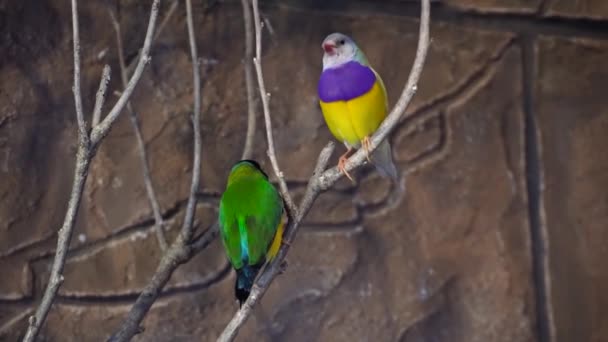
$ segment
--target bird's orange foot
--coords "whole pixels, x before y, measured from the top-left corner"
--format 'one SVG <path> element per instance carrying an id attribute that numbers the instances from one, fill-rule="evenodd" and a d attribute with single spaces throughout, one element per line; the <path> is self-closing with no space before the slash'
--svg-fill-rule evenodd
<path id="1" fill-rule="evenodd" d="M 353 182 L 354 182 L 354 180 L 350 175 L 346 169 L 345 164 L 348 159 L 345 154 L 339 158 L 338 167 L 339 170 L 348 178 Z"/>
<path id="2" fill-rule="evenodd" d="M 339 157 L 338 168 L 341 172 L 345 175 L 353 182 L 354 182 L 354 180 L 347 171 L 345 165 L 348 159 L 348 155 L 352 152 L 353 148 L 352 147 L 348 147 L 346 152 L 341 156 Z"/>
<path id="3" fill-rule="evenodd" d="M 367 136 L 362 140 L 362 144 L 366 155 L 367 162 L 371 163 L 370 154 L 371 146 L 371 142 L 368 136 Z"/>

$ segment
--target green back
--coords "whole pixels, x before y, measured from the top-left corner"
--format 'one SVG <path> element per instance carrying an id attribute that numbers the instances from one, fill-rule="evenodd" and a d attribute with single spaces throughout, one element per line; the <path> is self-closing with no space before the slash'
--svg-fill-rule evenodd
<path id="1" fill-rule="evenodd" d="M 353 59 L 363 65 L 370 67 L 370 68 L 374 73 L 382 90 L 385 95 L 385 100 L 386 98 L 385 105 L 388 110 L 388 99 L 386 89 L 382 79 L 375 69 L 372 68 L 366 56 L 362 51 L 362 50 L 357 47 L 356 53 L 354 58 Z"/>
<path id="2" fill-rule="evenodd" d="M 256 265 L 264 262 L 266 253 L 272 242 L 281 219 L 283 208 L 282 199 L 274 187 L 268 180 L 265 174 L 258 169 L 256 165 L 248 161 L 241 161 L 233 167 L 229 177 L 227 187 L 220 200 L 219 216 L 220 232 L 225 250 L 231 263 L 235 269 L 239 269 L 246 265 Z"/>

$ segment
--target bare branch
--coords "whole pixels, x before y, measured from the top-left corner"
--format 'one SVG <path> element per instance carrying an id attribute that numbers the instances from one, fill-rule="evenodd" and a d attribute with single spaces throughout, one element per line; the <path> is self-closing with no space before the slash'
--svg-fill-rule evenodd
<path id="1" fill-rule="evenodd" d="M 172 2 L 166 14 L 161 21 L 159 25 L 153 38 L 154 41 L 156 41 L 164 29 L 171 18 L 178 6 L 180 1 L 178 0 L 172 0 Z"/>
<path id="2" fill-rule="evenodd" d="M 137 144 L 137 150 L 142 166 L 144 184 L 149 203 L 152 209 L 155 222 L 154 228 L 161 250 L 165 251 L 168 247 L 164 232 L 164 221 L 162 217 L 159 203 L 153 187 L 150 169 L 145 145 L 141 131 L 137 113 L 134 109 L 130 101 L 127 101 L 127 107 L 131 124 L 133 128 Z M 124 55 L 124 51 L 122 41 L 120 24 L 112 10 L 108 11 L 115 31 L 118 54 L 119 59 L 120 73 L 123 86 L 126 88 L 128 80 Z"/>
<path id="3" fill-rule="evenodd" d="M 96 96 L 96 99 L 93 112 L 91 126 L 92 128 L 98 125 L 101 117 L 101 114 L 105 100 L 105 96 L 107 91 L 107 87 L 110 80 L 110 75 L 111 69 L 109 65 L 105 65 L 103 69 L 102 75 Z"/>
<path id="4" fill-rule="evenodd" d="M 161 34 L 175 12 L 180 2 L 179 0 L 172 0 L 171 6 L 170 6 L 165 15 L 158 26 L 153 37 L 153 41 L 156 41 Z M 134 63 L 139 61 L 141 54 L 141 49 L 138 53 L 137 58 L 133 59 L 128 65 L 126 69 L 127 69 L 127 74 L 130 74 L 135 66 L 137 65 Z"/>
<path id="5" fill-rule="evenodd" d="M 186 0 L 187 18 L 187 24 L 192 63 L 192 67 L 194 91 L 194 111 L 193 115 L 194 143 L 193 170 L 190 192 L 184 220 L 180 237 L 184 244 L 189 243 L 191 239 L 193 231 L 193 222 L 195 209 L 197 201 L 196 194 L 199 188 L 200 176 L 201 143 L 200 120 L 200 109 L 201 105 L 200 90 L 200 81 L 199 62 L 197 54 L 196 38 L 195 36 L 191 0 Z"/>
<path id="6" fill-rule="evenodd" d="M 253 56 L 253 42 L 252 19 L 251 8 L 248 0 L 241 0 L 243 11 L 245 38 L 245 51 L 243 63 L 245 74 L 248 110 L 248 122 L 245 145 L 241 160 L 242 159 L 250 159 L 253 151 L 253 144 L 256 127 L 256 119 L 253 76 L 252 66 Z"/>
<path id="7" fill-rule="evenodd" d="M 113 123 L 121 112 L 135 88 L 136 85 L 139 81 L 147 64 L 151 60 L 149 55 L 159 8 L 160 0 L 154 0 L 152 7 L 147 30 L 140 58 L 138 63 L 132 76 L 117 102 L 101 123 L 94 127 L 91 133 L 91 144 L 96 148 L 99 143 L 108 133 Z"/>
<path id="8" fill-rule="evenodd" d="M 164 251 L 168 248 L 167 241 L 164 232 L 165 223 L 163 218 L 162 218 L 160 206 L 152 183 L 151 173 L 147 156 L 145 144 L 142 135 L 137 115 L 137 114 L 128 104 L 130 115 L 130 120 L 133 127 L 138 147 L 139 155 L 141 161 L 143 174 L 144 178 L 143 178 L 148 200 L 152 209 L 155 222 L 155 226 L 154 228 L 160 248 Z"/>
<path id="9" fill-rule="evenodd" d="M 132 307 L 118 331 L 109 340 L 113 342 L 127 341 L 142 330 L 139 326 L 177 267 L 186 262 L 196 253 L 205 248 L 218 235 L 218 226 L 216 222 L 199 238 L 191 244 L 192 237 L 194 229 L 193 224 L 197 199 L 196 194 L 199 188 L 200 178 L 201 135 L 200 130 L 200 109 L 201 105 L 200 92 L 200 76 L 194 28 L 191 0 L 186 0 L 187 23 L 192 62 L 194 90 L 194 111 L 192 119 L 194 130 L 194 140 L 193 171 L 190 191 L 184 220 L 180 234 L 163 256 L 158 267 L 151 280 L 146 286 Z"/>
<path id="10" fill-rule="evenodd" d="M 62 226 L 58 233 L 58 238 L 57 247 L 48 284 L 42 299 L 36 311 L 35 315 L 30 317 L 28 329 L 23 341 L 29 342 L 34 341 L 48 314 L 54 300 L 57 292 L 63 281 L 63 277 L 62 273 L 74 225 L 76 218 L 89 168 L 91 155 L 87 146 L 80 144 L 77 152 L 75 173 L 71 193 L 65 218 Z"/>
<path id="11" fill-rule="evenodd" d="M 88 144 L 88 136 L 83 112 L 80 79 L 80 64 L 81 66 L 80 57 L 79 25 L 78 20 L 77 1 L 75 0 L 71 0 L 72 12 L 73 43 L 74 67 L 74 82 L 72 90 L 74 95 L 75 105 L 79 134 L 80 143 Z"/>
<path id="12" fill-rule="evenodd" d="M 169 280 L 174 270 L 181 264 L 190 259 L 191 251 L 190 247 L 181 243 L 178 238 L 166 252 L 161 261 L 152 279 L 146 286 L 134 304 L 119 330 L 108 340 L 112 342 L 128 341 L 135 335 L 141 331 L 140 324 L 154 302 L 160 294 L 163 288 Z"/>
<path id="13" fill-rule="evenodd" d="M 272 37 L 276 36 L 275 35 L 275 32 L 273 27 L 267 15 L 260 11 L 260 14 L 266 28 L 271 36 Z"/>
<path id="14" fill-rule="evenodd" d="M 143 319 L 154 303 L 178 266 L 189 261 L 192 257 L 205 248 L 218 236 L 218 225 L 216 221 L 212 226 L 207 229 L 201 236 L 194 240 L 192 245 L 183 244 L 178 238 L 167 251 L 163 257 L 156 271 L 151 280 L 146 286 L 134 304 L 119 331 L 112 336 L 109 340 L 111 342 L 128 341 L 135 335 L 141 331 L 140 324 Z"/>
<path id="15" fill-rule="evenodd" d="M 107 134 L 112 124 L 124 106 L 139 79 L 148 59 L 149 47 L 149 42 L 153 32 L 160 0 L 154 0 L 149 20 L 148 30 L 143 50 L 144 54 L 136 70 L 138 75 L 132 78 L 127 88 L 108 116 L 99 124 L 94 127 L 90 136 L 87 135 L 82 108 L 80 81 L 80 57 L 77 2 L 72 0 L 72 14 L 74 37 L 74 88 L 75 104 L 78 124 L 79 140 L 73 184 L 64 222 L 58 233 L 57 245 L 49 280 L 42 299 L 36 311 L 35 315 L 30 317 L 28 328 L 24 337 L 24 341 L 34 341 L 46 319 L 63 279 L 62 273 L 82 196 L 91 160 L 98 145 Z M 104 91 L 100 88 L 97 101 L 101 107 Z M 104 87 L 103 81 L 99 88 Z"/>
<path id="16" fill-rule="evenodd" d="M 344 175 L 335 167 L 323 173 L 333 149 L 332 143 L 322 150 L 313 174 L 308 184 L 306 192 L 299 206 L 297 215 L 288 223 L 283 239 L 286 243 L 282 245 L 277 255 L 257 279 L 247 300 L 235 314 L 217 341 L 231 341 L 235 338 L 238 331 L 252 312 L 253 308 L 263 295 L 274 278 L 278 274 L 280 267 L 297 232 L 302 219 L 307 214 L 319 193 L 329 188 Z M 430 5 L 429 0 L 421 0 L 421 15 L 418 45 L 415 60 L 406 85 L 395 107 L 371 139 L 373 149 L 393 130 L 406 108 L 415 92 L 429 46 L 429 35 Z M 347 170 L 351 170 L 363 164 L 365 157 L 364 152 L 361 148 L 347 163 Z M 257 0 L 253 0 L 255 13 Z"/>
<path id="17" fill-rule="evenodd" d="M 253 61 L 256 70 L 258 85 L 262 102 L 265 121 L 268 147 L 268 156 L 271 162 L 274 172 L 277 177 L 281 194 L 287 206 L 288 214 L 290 217 L 297 216 L 297 209 L 289 192 L 282 171 L 281 171 L 277 161 L 272 132 L 272 125 L 270 117 L 269 102 L 270 94 L 266 92 L 261 62 L 261 54 L 262 48 L 261 44 L 262 36 L 261 28 L 262 22 L 261 22 L 257 0 L 252 0 L 256 47 L 256 55 Z"/>

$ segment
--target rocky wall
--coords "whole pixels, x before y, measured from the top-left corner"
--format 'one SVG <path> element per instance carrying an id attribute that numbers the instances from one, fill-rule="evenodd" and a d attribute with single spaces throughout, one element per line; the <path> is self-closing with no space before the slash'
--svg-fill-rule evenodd
<path id="1" fill-rule="evenodd" d="M 404 119 L 390 138 L 400 175 L 398 186 L 393 186 L 367 166 L 355 173 L 356 184 L 344 180 L 318 198 L 288 257 L 288 270 L 277 278 L 239 336 L 238 341 L 524 341 L 553 342 L 608 341 L 608 272 L 602 266 L 608 255 L 608 161 L 603 150 L 607 143 L 608 115 L 605 84 L 608 80 L 608 7 L 603 0 L 446 0 L 433 2 L 430 50 L 418 91 Z M 19 1 L 0 1 L 0 331 L 0 340 L 18 340 L 43 293 L 70 190 L 76 146 L 76 128 L 71 89 L 72 65 L 70 6 L 65 0 Z M 329 32 L 338 31 L 353 35 L 385 82 L 393 104 L 406 81 L 416 48 L 419 9 L 415 1 L 264 0 L 262 9 L 273 30 L 265 36 L 263 60 L 279 161 L 295 194 L 301 195 L 320 149 L 332 138 L 323 121 L 315 96 L 321 64 L 320 42 Z M 100 341 L 116 328 L 153 273 L 162 254 L 156 240 L 131 124 L 124 112 L 101 147 L 92 165 L 59 294 L 40 337 L 41 341 Z M 174 237 L 181 223 L 190 181 L 192 146 L 192 86 L 184 7 L 181 3 L 153 46 L 152 59 L 133 97 L 133 106 L 140 117 L 154 184 L 167 225 L 167 236 Z M 202 172 L 197 219 L 205 226 L 214 221 L 219 197 L 231 164 L 239 158 L 245 140 L 247 108 L 242 67 L 243 25 L 239 1 L 224 1 L 210 8 L 207 1 L 194 1 L 198 45 L 203 67 Z M 187 264 L 180 267 L 148 315 L 137 341 L 213 341 L 238 307 L 232 298 L 234 277 L 217 240 Z M 112 65 L 111 89 L 120 89 L 115 39 L 104 1 L 80 1 L 84 107 L 90 113 L 103 64 Z M 143 39 L 149 8 L 148 1 L 115 1 L 124 37 L 126 58 L 132 62 Z M 259 116 L 254 156 L 269 170 L 262 121 Z M 112 94 L 106 109 L 116 100 Z"/>

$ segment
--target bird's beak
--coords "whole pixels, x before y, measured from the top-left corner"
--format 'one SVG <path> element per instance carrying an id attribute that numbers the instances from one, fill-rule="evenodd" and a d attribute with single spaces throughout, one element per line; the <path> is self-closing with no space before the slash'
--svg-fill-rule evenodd
<path id="1" fill-rule="evenodd" d="M 322 47 L 325 52 L 329 54 L 333 54 L 334 50 L 336 46 L 331 42 L 326 42 L 322 44 Z"/>

